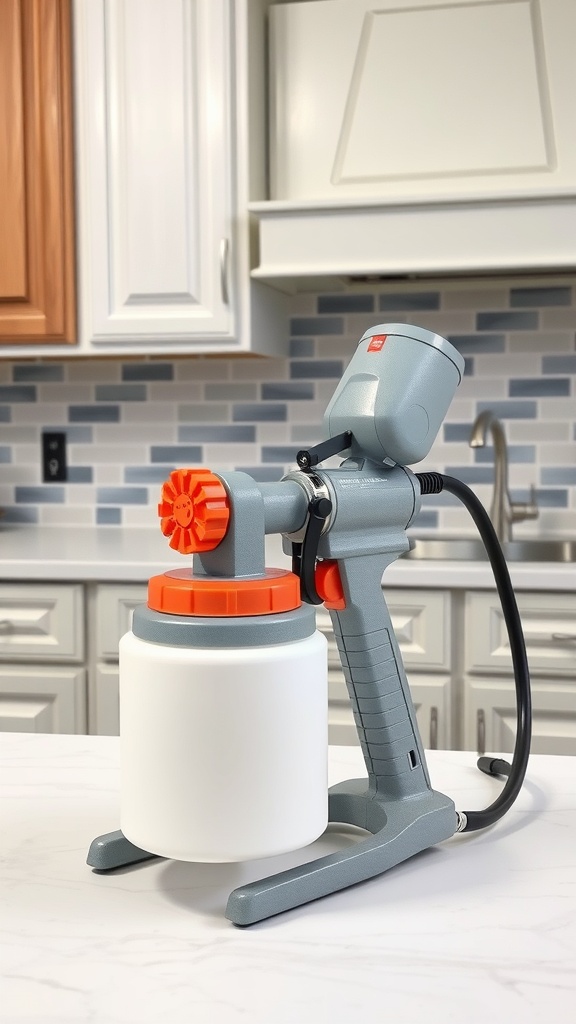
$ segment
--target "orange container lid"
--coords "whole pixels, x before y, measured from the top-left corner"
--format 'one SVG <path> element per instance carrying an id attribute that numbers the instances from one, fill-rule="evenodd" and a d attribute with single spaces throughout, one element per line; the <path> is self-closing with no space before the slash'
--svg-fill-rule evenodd
<path id="1" fill-rule="evenodd" d="M 246 580 L 229 579 L 223 580 L 194 576 L 191 570 L 172 570 L 150 579 L 148 589 L 148 607 L 155 611 L 184 616 L 215 616 L 228 617 L 262 615 L 288 611 L 301 606 L 299 578 L 291 571 L 275 568 L 265 569 L 265 577 Z"/>

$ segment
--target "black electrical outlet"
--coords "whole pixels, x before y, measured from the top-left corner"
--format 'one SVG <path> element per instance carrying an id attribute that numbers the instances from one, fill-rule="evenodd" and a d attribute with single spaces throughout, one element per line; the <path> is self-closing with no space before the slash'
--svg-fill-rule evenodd
<path id="1" fill-rule="evenodd" d="M 65 482 L 67 478 L 66 443 L 66 434 L 62 432 L 43 432 L 42 437 L 42 458 L 43 482 Z"/>

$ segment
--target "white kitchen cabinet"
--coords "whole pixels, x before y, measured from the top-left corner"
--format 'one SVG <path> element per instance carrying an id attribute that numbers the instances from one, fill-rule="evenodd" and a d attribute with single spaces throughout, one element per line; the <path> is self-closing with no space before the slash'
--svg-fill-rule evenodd
<path id="1" fill-rule="evenodd" d="M 451 629 L 450 596 L 448 591 L 391 589 L 386 594 L 387 604 L 406 670 L 423 744 L 429 748 L 450 748 L 453 742 L 452 727 L 452 682 L 449 674 Z M 358 737 L 329 614 L 323 607 L 316 612 L 318 628 L 324 632 L 328 641 L 329 741 L 335 744 L 357 744 Z"/>
<path id="2" fill-rule="evenodd" d="M 464 747 L 479 752 L 513 752 L 516 733 L 516 705 L 514 685 L 510 680 L 504 681 L 487 678 L 471 678 L 466 679 L 464 695 Z M 531 684 L 533 711 L 531 751 L 536 754 L 576 754 L 576 683 L 565 680 L 541 680 L 534 677 Z"/>
<path id="3" fill-rule="evenodd" d="M 517 592 L 516 596 L 522 624 L 531 679 L 533 710 L 533 730 L 532 749 L 534 753 L 571 754 L 576 752 L 576 597 L 574 593 Z M 497 596 L 489 592 L 470 592 L 465 595 L 465 668 L 463 698 L 464 730 L 464 747 L 483 751 L 512 752 L 516 731 L 516 705 L 511 654 L 504 618 Z"/>
<path id="4" fill-rule="evenodd" d="M 75 666 L 15 665 L 1 663 L 0 668 L 0 731 L 82 734 L 86 732 L 86 671 Z"/>
<path id="5" fill-rule="evenodd" d="M 422 200 L 550 194 L 576 190 L 576 151 L 573 144 L 573 98 L 576 88 L 573 41 L 576 36 L 576 5 L 561 0 L 445 0 L 440 4 L 435 0 L 320 0 L 316 2 L 280 4 L 270 12 L 271 116 L 271 198 L 292 201 L 367 198 Z"/>
<path id="6" fill-rule="evenodd" d="M 86 671 L 79 665 L 85 657 L 85 636 L 83 589 L 80 584 L 33 584 L 5 583 L 0 586 L 0 730 L 7 731 L 82 733 L 86 731 Z"/>
<path id="7" fill-rule="evenodd" d="M 131 627 L 132 613 L 137 605 L 146 603 L 147 587 L 142 584 L 102 584 L 96 587 L 92 604 L 93 610 L 92 624 L 94 632 L 94 656 L 90 674 L 89 689 L 89 733 L 100 735 L 119 735 L 119 691 L 118 646 L 119 640 Z"/>

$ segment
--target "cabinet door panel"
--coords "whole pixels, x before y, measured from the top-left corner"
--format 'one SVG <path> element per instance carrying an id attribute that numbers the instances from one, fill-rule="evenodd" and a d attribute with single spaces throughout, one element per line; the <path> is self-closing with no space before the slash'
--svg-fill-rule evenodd
<path id="1" fill-rule="evenodd" d="M 117 665 L 105 664 L 99 664 L 96 669 L 89 697 L 89 734 L 94 735 L 119 735 L 119 674 Z"/>
<path id="2" fill-rule="evenodd" d="M 488 679 L 468 679 L 465 685 L 464 708 L 464 733 L 466 749 L 475 749 L 482 753 L 512 753 L 516 734 L 516 709 L 514 686 Z M 553 682 L 537 682 L 532 685 L 533 719 L 533 730 L 531 752 L 537 754 L 576 754 L 576 686 L 557 680 Z"/>
<path id="3" fill-rule="evenodd" d="M 576 673 L 576 643 L 574 639 L 576 632 L 576 595 L 569 593 L 530 593 L 518 592 L 516 596 L 524 634 L 530 670 L 532 674 L 575 677 Z M 513 672 L 508 637 L 501 606 L 497 596 L 489 592 L 466 593 L 465 659 L 467 672 L 504 671 L 507 675 Z"/>
<path id="4" fill-rule="evenodd" d="M 576 9 L 562 0 L 495 2 L 491 0 L 416 0 L 335 0 L 331 3 L 284 4 L 271 9 L 271 56 L 272 78 L 271 131 L 272 198 L 293 200 L 346 198 L 356 196 L 436 200 L 447 197 L 510 195 L 575 187 L 576 163 L 572 141 L 571 100 L 576 84 L 572 54 L 565 42 L 576 34 Z M 318 47 L 318 39 L 329 37 L 330 46 Z"/>
<path id="5" fill-rule="evenodd" d="M 84 670 L 70 667 L 57 667 L 0 665 L 0 730 L 7 731 L 78 734 L 86 732 L 86 674 Z"/>
<path id="6" fill-rule="evenodd" d="M 231 234 L 230 69 L 231 42 L 226 0 L 166 0 L 160 4 L 135 0 L 79 0 L 76 4 L 77 108 L 80 177 L 79 184 L 82 245 L 86 256 L 82 286 L 82 297 L 89 340 L 97 344 L 118 341 L 189 341 L 199 336 L 227 338 L 233 333 L 229 280 L 224 281 Z"/>
<path id="7" fill-rule="evenodd" d="M 74 212 L 72 136 L 70 0 L 53 0 L 49 3 L 39 3 L 34 0 L 4 0 L 0 6 L 0 123 L 3 127 L 0 149 L 0 342 L 76 342 L 75 307 Z"/>
<path id="8" fill-rule="evenodd" d="M 108 661 L 118 661 L 118 642 L 123 635 L 130 630 L 133 611 L 135 607 L 146 602 L 147 596 L 147 589 L 145 585 L 135 585 L 130 586 L 122 585 L 102 585 L 98 587 L 96 609 L 96 658 Z"/>
<path id="9" fill-rule="evenodd" d="M 5 584 L 0 586 L 0 661 L 82 661 L 84 654 L 84 613 L 83 590 L 82 585 Z"/>

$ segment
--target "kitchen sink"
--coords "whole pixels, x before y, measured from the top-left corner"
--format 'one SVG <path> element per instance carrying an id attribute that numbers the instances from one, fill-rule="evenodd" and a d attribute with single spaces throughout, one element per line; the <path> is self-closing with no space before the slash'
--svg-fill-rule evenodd
<path id="1" fill-rule="evenodd" d="M 451 560 L 486 561 L 488 556 L 480 538 L 444 538 L 412 538 L 415 547 L 401 556 L 412 560 Z M 544 538 L 522 539 L 505 542 L 502 546 L 506 560 L 510 562 L 543 562 L 566 563 L 576 562 L 576 540 Z"/>

